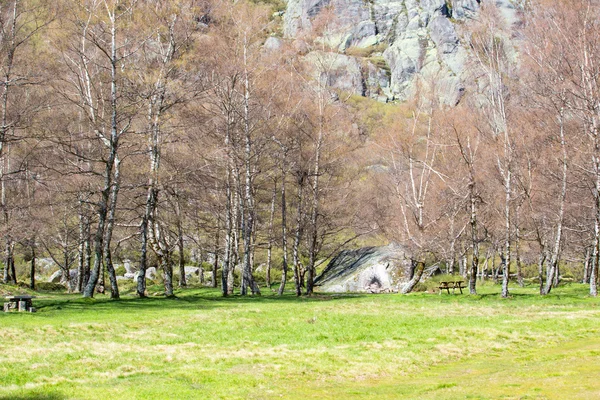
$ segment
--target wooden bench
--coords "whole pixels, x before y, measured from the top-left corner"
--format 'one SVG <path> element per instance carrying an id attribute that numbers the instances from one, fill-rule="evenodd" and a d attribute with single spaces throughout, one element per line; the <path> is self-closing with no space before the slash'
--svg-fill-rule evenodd
<path id="1" fill-rule="evenodd" d="M 14 309 L 15 310 L 27 312 L 34 312 L 36 311 L 34 307 L 32 307 L 32 300 L 36 296 L 24 295 L 15 295 L 13 296 L 8 296 L 4 298 L 9 301 L 4 303 L 4 312 L 8 312 Z"/>
<path id="2" fill-rule="evenodd" d="M 438 287 L 440 291 L 440 293 L 439 291 L 440 296 L 443 290 L 447 290 L 447 293 L 450 294 L 450 289 L 452 289 L 452 293 L 454 294 L 455 293 L 455 289 L 459 289 L 461 294 L 463 294 L 462 289 L 467 287 L 463 285 L 465 281 L 454 281 L 452 282 L 440 282 L 440 286 Z"/>

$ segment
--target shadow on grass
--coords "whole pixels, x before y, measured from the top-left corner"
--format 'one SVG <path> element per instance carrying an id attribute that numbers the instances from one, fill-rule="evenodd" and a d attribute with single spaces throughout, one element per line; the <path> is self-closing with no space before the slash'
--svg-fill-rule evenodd
<path id="1" fill-rule="evenodd" d="M 62 394 L 57 392 L 53 393 L 44 392 L 36 391 L 30 391 L 32 392 L 27 392 L 19 394 L 11 395 L 0 396 L 0 400 L 63 400 L 67 398 Z"/>
<path id="2" fill-rule="evenodd" d="M 264 296 L 242 296 L 238 294 L 223 297 L 219 289 L 200 287 L 193 287 L 177 290 L 175 298 L 167 298 L 160 295 L 162 288 L 158 286 L 149 287 L 148 292 L 152 294 L 146 298 L 135 297 L 131 291 L 122 293 L 123 297 L 119 300 L 111 300 L 108 295 L 98 295 L 93 299 L 83 299 L 80 294 L 33 293 L 39 297 L 34 301 L 34 305 L 41 313 L 62 310 L 74 312 L 86 310 L 101 312 L 126 312 L 161 310 L 168 309 L 193 311 L 232 307 L 247 304 L 301 304 L 328 301 L 350 301 L 360 298 L 378 298 L 382 296 L 392 301 L 411 302 L 432 302 L 465 304 L 479 302 L 508 306 L 515 303 L 537 305 L 559 305 L 585 303 L 598 306 L 597 301 L 589 297 L 584 286 L 575 284 L 554 289 L 548 296 L 540 296 L 534 286 L 523 288 L 511 287 L 509 299 L 501 299 L 499 285 L 480 287 L 477 295 L 459 294 L 442 294 L 416 293 L 406 296 L 395 294 L 360 294 L 318 293 L 309 297 L 305 296 L 297 297 L 292 290 L 279 296 L 270 288 L 263 288 Z"/>
<path id="3" fill-rule="evenodd" d="M 241 304 L 263 304 L 267 303 L 276 304 L 297 304 L 326 301 L 337 301 L 347 299 L 354 299 L 367 296 L 359 294 L 317 294 L 309 297 L 305 296 L 298 297 L 291 293 L 287 293 L 282 296 L 271 294 L 260 296 L 242 296 L 238 294 L 222 297 L 218 291 L 210 289 L 184 289 L 177 292 L 175 297 L 169 298 L 157 295 L 144 298 L 135 297 L 127 294 L 118 300 L 112 300 L 106 295 L 97 295 L 92 299 L 83 298 L 77 294 L 66 294 L 45 299 L 34 300 L 34 305 L 40 312 L 59 310 L 81 310 L 114 311 L 140 310 L 140 311 L 172 309 L 177 310 L 197 310 L 233 306 Z"/>

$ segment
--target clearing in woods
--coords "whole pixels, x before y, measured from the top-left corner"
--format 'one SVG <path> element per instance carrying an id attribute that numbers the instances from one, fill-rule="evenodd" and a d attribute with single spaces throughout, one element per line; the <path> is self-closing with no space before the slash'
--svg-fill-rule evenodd
<path id="1" fill-rule="evenodd" d="M 586 286 L 574 284 L 555 289 L 550 296 L 539 297 L 535 287 L 511 288 L 512 298 L 504 300 L 499 297 L 499 286 L 482 286 L 478 296 L 444 294 L 318 295 L 311 298 L 297 298 L 293 295 L 221 298 L 216 290 L 200 288 L 178 291 L 178 299 L 127 297 L 120 301 L 110 301 L 101 296 L 91 301 L 77 295 L 35 293 L 37 313 L 0 313 L 0 399 L 162 399 L 171 398 L 226 399 L 317 398 L 321 399 L 360 398 L 478 399 L 515 398 L 551 399 L 600 398 L 600 300 L 588 297 Z"/>

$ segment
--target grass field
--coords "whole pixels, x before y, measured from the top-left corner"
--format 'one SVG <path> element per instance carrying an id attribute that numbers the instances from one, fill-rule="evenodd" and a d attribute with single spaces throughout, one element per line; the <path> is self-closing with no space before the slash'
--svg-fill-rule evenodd
<path id="1" fill-rule="evenodd" d="M 213 289 L 188 289 L 177 293 L 178 299 L 125 297 L 122 301 L 110 301 L 102 296 L 87 301 L 76 295 L 37 293 L 38 313 L 0 313 L 0 399 L 272 399 L 276 398 L 341 399 L 364 398 L 391 399 L 583 399 L 600 398 L 600 300 L 588 297 L 585 286 L 574 284 L 557 289 L 544 299 L 535 294 L 535 288 L 512 288 L 512 299 L 500 299 L 498 286 L 483 286 L 478 296 L 442 294 L 324 295 L 297 299 L 293 295 L 221 298 Z"/>

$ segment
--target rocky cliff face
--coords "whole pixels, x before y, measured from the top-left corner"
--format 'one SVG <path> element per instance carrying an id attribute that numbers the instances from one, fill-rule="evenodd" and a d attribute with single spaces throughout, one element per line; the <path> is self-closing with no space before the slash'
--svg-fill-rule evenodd
<path id="1" fill-rule="evenodd" d="M 492 0 L 288 0 L 284 21 L 284 35 L 291 40 L 312 32 L 313 25 L 319 16 L 324 16 L 324 9 L 333 10 L 333 17 L 329 19 L 325 37 L 320 38 L 334 51 L 326 56 L 321 53 L 308 54 L 306 58 L 327 57 L 335 60 L 329 63 L 317 63 L 328 67 L 325 71 L 322 66 L 317 73 L 327 76 L 328 84 L 336 88 L 385 101 L 390 100 L 405 100 L 415 92 L 417 79 L 422 77 L 422 83 L 435 81 L 442 100 L 448 104 L 457 104 L 464 89 L 465 71 L 469 55 L 467 49 L 460 43 L 460 27 L 476 17 L 483 2 Z M 520 0 L 495 0 L 496 5 L 509 26 L 517 21 Z"/>

